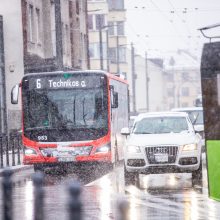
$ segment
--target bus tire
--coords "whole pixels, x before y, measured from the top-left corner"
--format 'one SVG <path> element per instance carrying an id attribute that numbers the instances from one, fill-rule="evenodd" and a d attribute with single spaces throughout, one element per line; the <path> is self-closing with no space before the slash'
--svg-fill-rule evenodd
<path id="1" fill-rule="evenodd" d="M 40 164 L 34 164 L 34 171 L 37 172 L 43 172 L 44 170 L 43 166 Z"/>

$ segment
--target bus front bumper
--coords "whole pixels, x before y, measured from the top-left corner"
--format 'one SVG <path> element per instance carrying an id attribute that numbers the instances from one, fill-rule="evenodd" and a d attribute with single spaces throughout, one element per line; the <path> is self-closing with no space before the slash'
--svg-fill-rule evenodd
<path id="1" fill-rule="evenodd" d="M 111 152 L 107 152 L 109 153 L 102 153 L 86 156 L 65 157 L 45 157 L 41 155 L 24 155 L 23 160 L 23 164 L 28 165 L 41 163 L 46 164 L 52 164 L 70 162 L 78 163 L 85 162 L 111 162 Z"/>

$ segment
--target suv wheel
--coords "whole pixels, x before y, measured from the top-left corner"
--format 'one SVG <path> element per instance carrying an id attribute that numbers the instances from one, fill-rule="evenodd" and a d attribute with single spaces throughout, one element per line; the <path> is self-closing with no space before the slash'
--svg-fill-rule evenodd
<path id="1" fill-rule="evenodd" d="M 125 165 L 124 166 L 124 173 L 125 185 L 135 185 L 139 187 L 139 174 L 134 172 L 128 172 Z"/>
<path id="2" fill-rule="evenodd" d="M 195 185 L 203 187 L 202 186 L 203 182 L 202 173 L 202 159 L 200 159 L 200 165 L 198 170 L 192 171 L 192 186 L 196 186 Z"/>

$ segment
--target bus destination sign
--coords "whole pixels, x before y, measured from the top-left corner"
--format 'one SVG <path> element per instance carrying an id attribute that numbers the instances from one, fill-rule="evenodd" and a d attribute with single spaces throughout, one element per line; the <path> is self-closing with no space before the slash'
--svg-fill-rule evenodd
<path id="1" fill-rule="evenodd" d="M 103 83 L 103 76 L 84 76 L 78 75 L 73 77 L 71 74 L 71 77 L 57 77 L 59 76 L 34 77 L 34 79 L 25 79 L 26 83 L 28 82 L 28 85 L 29 89 L 59 89 L 84 88 L 93 88 L 100 87 Z"/>

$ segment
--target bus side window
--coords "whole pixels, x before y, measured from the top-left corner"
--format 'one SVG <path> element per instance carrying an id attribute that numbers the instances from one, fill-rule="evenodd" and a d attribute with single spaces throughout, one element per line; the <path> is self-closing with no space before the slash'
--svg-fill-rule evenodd
<path id="1" fill-rule="evenodd" d="M 111 93 L 111 108 L 118 108 L 118 92 L 115 92 L 114 90 L 114 86 L 111 85 L 110 87 Z"/>

